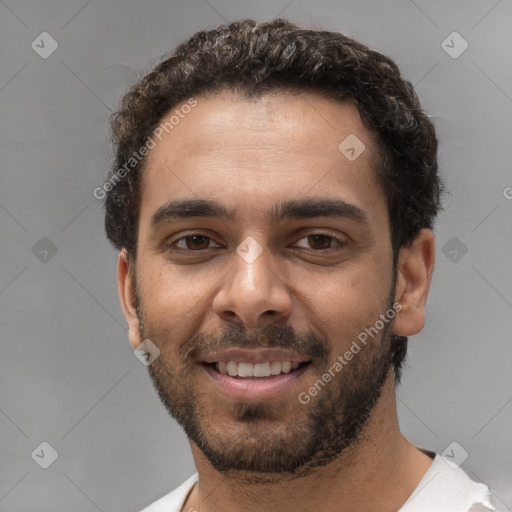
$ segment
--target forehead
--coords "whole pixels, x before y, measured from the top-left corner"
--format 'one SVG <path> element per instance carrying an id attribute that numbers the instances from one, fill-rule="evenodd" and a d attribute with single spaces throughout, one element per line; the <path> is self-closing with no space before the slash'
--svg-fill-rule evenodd
<path id="1" fill-rule="evenodd" d="M 376 156 L 374 138 L 363 124 L 356 106 L 348 102 L 343 103 L 331 100 L 312 92 L 296 94 L 281 92 L 254 98 L 246 98 L 231 92 L 223 92 L 208 96 L 197 96 L 194 108 L 183 108 L 186 102 L 175 107 L 161 120 L 163 124 L 173 116 L 172 129 L 164 133 L 149 152 L 143 174 L 142 196 L 140 217 L 142 225 L 162 204 L 178 198 L 210 197 L 244 214 L 250 217 L 257 215 L 283 200 L 292 200 L 308 195 L 337 196 L 368 211 L 370 219 L 379 212 L 385 215 L 385 200 L 374 171 Z"/>

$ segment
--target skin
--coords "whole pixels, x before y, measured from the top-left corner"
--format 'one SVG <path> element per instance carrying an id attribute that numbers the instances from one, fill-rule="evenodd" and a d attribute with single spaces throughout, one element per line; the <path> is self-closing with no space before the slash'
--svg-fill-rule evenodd
<path id="1" fill-rule="evenodd" d="M 354 104 L 334 102 L 309 91 L 294 96 L 283 92 L 248 100 L 229 92 L 197 97 L 198 105 L 148 154 L 141 204 L 136 270 L 122 250 L 118 260 L 118 285 L 123 311 L 128 323 L 130 343 L 136 348 L 148 336 L 162 352 L 149 368 L 169 402 L 190 392 L 212 447 L 242 450 L 241 454 L 261 453 L 261 447 L 308 437 L 306 418 L 317 405 L 346 397 L 347 384 L 366 390 L 357 370 L 367 363 L 378 369 L 377 349 L 386 349 L 391 331 L 376 336 L 323 391 L 306 406 L 296 401 L 299 392 L 309 389 L 338 355 L 344 354 L 358 334 L 377 320 L 391 297 L 402 306 L 392 325 L 393 334 L 408 336 L 418 333 L 424 325 L 426 303 L 434 264 L 434 233 L 424 228 L 409 247 L 400 249 L 396 282 L 393 286 L 392 252 L 385 197 L 374 173 L 375 145 Z M 433 461 L 400 433 L 397 416 L 394 373 L 388 372 L 371 413 L 354 442 L 326 464 L 292 475 L 282 472 L 218 471 L 193 439 L 191 447 L 200 480 L 189 496 L 182 510 L 219 511 L 310 510 L 395 512 L 405 503 Z M 310 333 L 327 349 L 328 361 L 315 360 L 286 394 L 259 404 L 255 421 L 239 421 L 240 405 L 217 390 L 198 361 L 184 367 L 180 350 L 203 338 L 206 347 L 235 326 L 257 334 L 270 326 L 292 326 L 296 335 Z M 308 197 L 340 198 L 364 210 L 369 222 L 363 225 L 346 218 L 319 217 L 271 222 L 266 215 L 280 201 Z M 149 221 L 156 210 L 171 199 L 213 198 L 237 213 L 232 221 L 207 218 L 179 219 L 152 229 Z M 349 134 L 355 134 L 367 148 L 355 161 L 349 161 L 337 148 Z M 251 264 L 242 259 L 235 249 L 249 236 L 257 240 L 264 252 Z M 338 250 L 321 250 L 326 239 L 311 243 L 307 236 L 318 232 L 347 242 Z M 210 237 L 211 241 L 188 245 L 182 240 L 172 253 L 168 244 L 194 234 Z M 239 346 L 235 338 L 224 337 L 230 346 Z"/>

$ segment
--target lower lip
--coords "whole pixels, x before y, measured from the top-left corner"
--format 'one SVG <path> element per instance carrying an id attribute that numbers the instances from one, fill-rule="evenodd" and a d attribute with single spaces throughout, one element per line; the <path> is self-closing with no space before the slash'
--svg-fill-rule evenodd
<path id="1" fill-rule="evenodd" d="M 291 390 L 309 366 L 309 364 L 299 368 L 287 374 L 283 373 L 266 378 L 234 378 L 216 371 L 211 366 L 202 364 L 202 367 L 222 393 L 232 398 L 241 400 L 256 399 L 268 399 L 280 396 Z"/>

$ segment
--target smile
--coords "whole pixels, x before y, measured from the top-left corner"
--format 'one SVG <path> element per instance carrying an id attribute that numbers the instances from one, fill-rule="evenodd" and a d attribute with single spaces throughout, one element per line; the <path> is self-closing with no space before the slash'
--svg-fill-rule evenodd
<path id="1" fill-rule="evenodd" d="M 224 375 L 228 375 L 231 377 L 248 378 L 253 377 L 258 378 L 262 378 L 279 375 L 280 373 L 287 374 L 296 369 L 302 364 L 308 364 L 295 361 L 277 361 L 258 363 L 254 364 L 246 362 L 229 361 L 229 362 L 219 361 L 221 362 L 212 363 L 214 369 Z"/>
<path id="2" fill-rule="evenodd" d="M 210 383 L 223 395 L 231 399 L 244 400 L 266 400 L 281 397 L 292 396 L 304 388 L 304 384 L 299 386 L 298 382 L 311 365 L 310 361 L 304 362 L 276 361 L 253 364 L 252 363 L 231 361 L 225 362 L 203 363 L 201 366 L 204 370 Z"/>

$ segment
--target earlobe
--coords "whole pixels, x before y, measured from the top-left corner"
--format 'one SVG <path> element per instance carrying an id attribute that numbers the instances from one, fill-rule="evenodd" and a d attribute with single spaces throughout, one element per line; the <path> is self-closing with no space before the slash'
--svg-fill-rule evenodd
<path id="1" fill-rule="evenodd" d="M 404 336 L 410 336 L 418 333 L 423 328 L 425 319 L 425 308 L 431 281 L 435 260 L 435 236 L 431 229 L 422 229 L 409 247 L 400 248 L 399 260 L 397 272 L 397 280 L 395 290 L 395 301 L 401 304 L 402 308 L 395 318 L 394 334 Z"/>
<path id="2" fill-rule="evenodd" d="M 140 344 L 139 323 L 135 293 L 134 294 L 135 286 L 134 279 L 135 272 L 131 269 L 129 259 L 126 250 L 122 249 L 119 254 L 118 260 L 117 273 L 118 291 L 124 316 L 128 324 L 129 332 L 129 341 L 134 348 Z"/>

